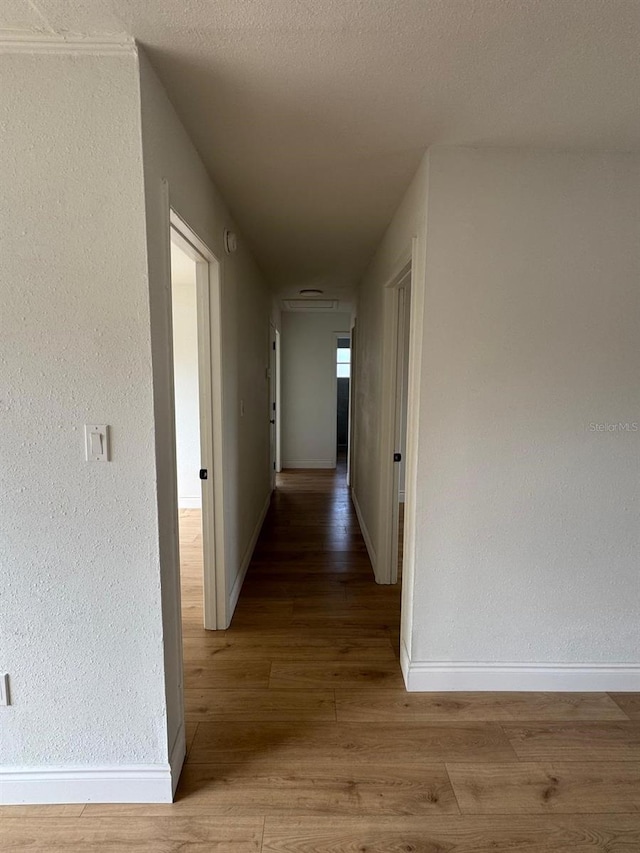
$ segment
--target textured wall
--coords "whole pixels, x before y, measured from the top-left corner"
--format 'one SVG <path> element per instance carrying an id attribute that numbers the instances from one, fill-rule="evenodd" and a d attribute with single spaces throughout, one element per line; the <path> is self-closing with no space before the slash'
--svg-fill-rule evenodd
<path id="1" fill-rule="evenodd" d="M 355 390 L 356 400 L 356 429 L 355 452 L 352 464 L 355 470 L 355 493 L 374 548 L 378 549 L 378 538 L 381 453 L 380 446 L 380 427 L 383 411 L 388 402 L 383 400 L 381 392 L 385 298 L 385 288 L 400 262 L 411 254 L 412 237 L 417 237 L 417 258 L 422 257 L 425 242 L 428 165 L 425 157 L 410 185 L 364 276 L 359 289 L 357 313 L 357 349 Z M 412 314 L 422 311 L 422 287 L 413 295 Z M 405 559 L 404 573 L 406 589 L 411 586 L 407 581 L 411 568 Z M 413 278 L 422 275 L 422 265 L 413 270 Z M 410 615 L 405 607 L 405 616 Z"/>
<path id="2" fill-rule="evenodd" d="M 640 158 L 636 156 L 485 150 L 435 150 L 430 151 L 427 264 L 419 478 L 421 520 L 417 528 L 413 657 L 422 660 L 572 662 L 637 662 L 640 645 L 640 431 L 595 431 L 591 423 L 640 423 Z"/>
<path id="3" fill-rule="evenodd" d="M 336 416 L 337 398 L 336 377 L 337 341 L 335 332 L 350 332 L 350 314 L 282 312 L 281 331 L 281 454 L 283 467 L 334 467 L 336 458 Z"/>
<path id="4" fill-rule="evenodd" d="M 640 303 L 640 163 L 637 156 L 435 148 L 430 151 L 397 212 L 361 285 L 358 307 L 356 494 L 372 539 L 376 546 L 379 481 L 378 430 L 384 285 L 413 233 L 419 237 L 411 314 L 424 319 L 423 354 L 410 366 L 417 379 L 420 430 L 415 477 L 416 534 L 415 567 L 407 548 L 403 588 L 404 639 L 413 661 L 637 663 L 640 543 L 639 492 L 640 395 Z M 597 430 L 591 424 L 630 423 L 630 430 Z"/>
<path id="5" fill-rule="evenodd" d="M 153 332 L 152 341 L 153 352 L 156 455 L 163 594 L 166 686 L 170 744 L 174 742 L 182 715 L 180 616 L 175 602 L 179 595 L 179 580 L 176 519 L 174 458 L 170 390 L 170 293 L 168 260 L 169 250 L 163 182 L 167 180 L 171 205 L 221 262 L 223 395 L 225 405 L 223 429 L 224 459 L 225 546 L 227 590 L 231 591 L 261 512 L 270 493 L 267 365 L 271 296 L 240 234 L 237 254 L 226 256 L 223 245 L 224 228 L 236 229 L 231 215 L 208 175 L 143 51 L 139 55 L 150 295 Z M 244 401 L 244 416 L 240 415 L 240 401 Z"/>
<path id="6" fill-rule="evenodd" d="M 14 766 L 161 763 L 167 760 L 159 563 L 154 471 L 152 386 L 137 66 L 133 52 L 116 56 L 0 54 L 2 150 L 0 159 L 2 263 L 0 269 L 2 299 L 0 344 L 1 524 L 0 669 L 11 675 L 12 706 L 0 710 L 0 763 Z M 112 461 L 106 464 L 85 462 L 83 425 L 91 421 L 112 425 Z"/>

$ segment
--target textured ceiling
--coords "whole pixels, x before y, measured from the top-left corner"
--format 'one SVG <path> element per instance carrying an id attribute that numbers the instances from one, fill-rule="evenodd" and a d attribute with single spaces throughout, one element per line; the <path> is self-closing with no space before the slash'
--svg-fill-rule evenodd
<path id="1" fill-rule="evenodd" d="M 269 280 L 279 293 L 294 294 L 302 286 L 323 287 L 328 295 L 345 296 L 357 280 L 392 215 L 426 147 L 435 144 L 449 144 L 640 150 L 640 0 L 241 0 L 85 0 L 1 0 L 0 27 L 89 34 L 128 33 L 144 45 L 211 174 L 225 195 Z"/>

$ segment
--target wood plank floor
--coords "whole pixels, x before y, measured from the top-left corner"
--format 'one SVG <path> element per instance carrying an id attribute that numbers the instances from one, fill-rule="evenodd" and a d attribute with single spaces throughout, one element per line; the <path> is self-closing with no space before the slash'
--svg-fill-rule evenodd
<path id="1" fill-rule="evenodd" d="M 342 472 L 296 471 L 282 474 L 229 631 L 212 633 L 203 630 L 199 513 L 185 510 L 180 513 L 188 756 L 174 805 L 98 805 L 0 809 L 0 848 L 15 851 L 125 851 L 271 853 L 482 853 L 512 851 L 531 853 L 611 853 L 640 851 L 640 694 L 405 693 L 397 655 L 400 589 L 376 586 Z"/>

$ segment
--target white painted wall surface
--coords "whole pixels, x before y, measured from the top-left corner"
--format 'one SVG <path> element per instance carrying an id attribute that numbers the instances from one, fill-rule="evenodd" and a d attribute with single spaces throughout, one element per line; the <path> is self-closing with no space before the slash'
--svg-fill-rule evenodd
<path id="1" fill-rule="evenodd" d="M 169 248 L 163 180 L 168 184 L 171 205 L 221 262 L 222 290 L 222 349 L 225 411 L 224 416 L 224 459 L 225 549 L 228 594 L 236 599 L 270 495 L 267 364 L 271 296 L 240 234 L 237 254 L 226 256 L 222 236 L 225 228 L 237 229 L 226 206 L 210 178 L 145 54 L 140 50 L 140 79 L 151 309 L 157 461 L 165 642 L 165 671 L 170 744 L 177 738 L 182 714 L 181 642 L 179 616 L 179 584 L 173 438 L 170 392 L 171 367 L 168 343 L 170 336 Z M 240 415 L 241 400 L 244 404 L 244 416 Z"/>
<path id="2" fill-rule="evenodd" d="M 424 661 L 638 664 L 640 644 L 640 432 L 592 432 L 591 423 L 640 422 L 640 157 L 631 155 L 550 153 L 518 151 L 434 149 L 430 152 L 426 302 L 422 369 L 419 492 L 412 658 Z"/>
<path id="3" fill-rule="evenodd" d="M 133 49 L 111 56 L 0 53 L 2 149 L 0 160 L 1 209 L 0 414 L 1 453 L 0 524 L 0 670 L 10 673 L 12 706 L 0 709 L 0 763 L 5 767 L 163 765 L 168 761 L 164 685 L 151 361 L 137 61 Z M 84 423 L 110 424 L 112 461 L 88 464 L 84 457 Z"/>
<path id="4" fill-rule="evenodd" d="M 197 310 L 195 271 L 195 262 L 191 262 L 190 271 L 191 281 L 172 278 L 172 299 L 174 386 L 176 421 L 176 439 L 178 506 L 182 508 L 200 508 L 202 503 L 199 470 L 201 466 L 198 355 Z M 172 244 L 171 248 L 172 256 L 181 250 Z"/>
<path id="5" fill-rule="evenodd" d="M 350 314 L 337 313 L 282 312 L 281 319 L 281 450 L 283 468 L 334 468 L 336 463 L 336 422 L 337 400 L 336 377 L 336 333 L 350 330 Z"/>
<path id="6" fill-rule="evenodd" d="M 417 341 L 412 341 L 411 381 L 419 422 L 415 472 L 408 471 L 407 499 L 415 489 L 415 556 L 406 541 L 403 586 L 404 670 L 413 689 L 608 689 L 639 689 L 640 607 L 639 431 L 595 431 L 590 424 L 640 422 L 640 302 L 640 158 L 631 155 L 452 149 L 431 149 L 409 189 L 361 285 L 358 307 L 358 417 L 356 499 L 373 547 L 377 538 L 378 456 L 377 445 L 384 285 L 413 233 L 417 238 L 413 284 L 412 327 L 423 321 L 423 355 L 416 359 Z"/>
<path id="7" fill-rule="evenodd" d="M 355 486 L 353 497 L 375 572 L 379 542 L 379 524 L 381 477 L 380 431 L 385 407 L 392 404 L 382 398 L 383 333 L 385 314 L 385 287 L 411 255 L 412 239 L 416 238 L 416 266 L 413 271 L 413 281 L 424 279 L 424 251 L 426 240 L 426 211 L 428 176 L 428 162 L 425 156 L 366 272 L 359 289 L 357 312 L 357 344 L 355 393 L 356 423 L 355 453 L 352 463 L 355 469 Z M 413 562 L 412 545 L 413 529 L 409 518 L 405 514 L 403 576 L 403 636 L 410 645 L 410 629 Z M 411 321 L 422 312 L 424 287 L 413 286 Z M 415 486 L 416 470 L 406 472 L 405 481 L 406 498 Z M 411 343 L 409 373 L 416 370 L 415 337 Z"/>

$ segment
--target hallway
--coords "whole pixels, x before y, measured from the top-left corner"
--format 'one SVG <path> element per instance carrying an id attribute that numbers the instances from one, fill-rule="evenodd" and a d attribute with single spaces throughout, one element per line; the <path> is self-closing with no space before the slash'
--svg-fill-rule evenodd
<path id="1" fill-rule="evenodd" d="M 621 695 L 539 693 L 407 694 L 398 665 L 400 587 L 376 586 L 342 469 L 286 472 L 281 474 L 229 631 L 212 634 L 201 627 L 199 574 L 186 573 L 184 588 L 185 694 L 189 749 L 173 814 L 263 817 L 262 851 L 328 851 L 448 850 L 464 853 L 488 849 L 548 851 L 613 849 L 600 844 L 622 835 L 640 846 L 638 817 L 623 816 L 640 810 L 640 773 L 637 760 L 637 708 Z M 236 823 L 233 830 L 254 832 L 253 824 Z"/>
<path id="2" fill-rule="evenodd" d="M 600 694 L 484 693 L 406 694 L 398 660 L 399 587 L 376 586 L 342 470 L 290 471 L 281 475 L 229 630 L 215 634 L 201 630 L 199 574 L 185 576 L 185 698 L 190 748 L 173 814 L 262 817 L 262 851 L 330 851 L 449 850 L 461 853 L 490 849 L 547 851 L 615 849 L 604 842 L 621 837 L 639 847 L 640 784 L 637 707 L 631 696 Z M 254 832 L 254 824 L 237 822 L 233 830 Z"/>
<path id="3" fill-rule="evenodd" d="M 203 630 L 197 511 L 181 510 L 181 529 L 188 543 L 182 554 L 185 682 L 188 754 L 174 804 L 13 807 L 2 814 L 2 836 L 12 850 L 134 853 L 218 850 L 236 853 L 317 853 L 411 851 L 415 853 L 478 853 L 493 850 L 557 853 L 640 849 L 640 755 L 638 694 L 520 693 L 405 693 L 398 658 L 399 588 L 376 586 L 342 471 L 293 471 L 282 473 L 229 631 L 209 632 Z"/>
<path id="4" fill-rule="evenodd" d="M 185 699 L 187 719 L 192 723 L 224 719 L 252 721 L 335 720 L 335 689 L 404 688 L 399 665 L 400 587 L 377 586 L 348 492 L 344 465 L 335 470 L 282 472 L 239 599 L 230 629 L 213 633 L 202 630 L 201 569 L 187 552 L 183 558 L 183 624 L 185 664 Z M 188 525 L 189 511 L 182 511 L 181 527 Z"/>

